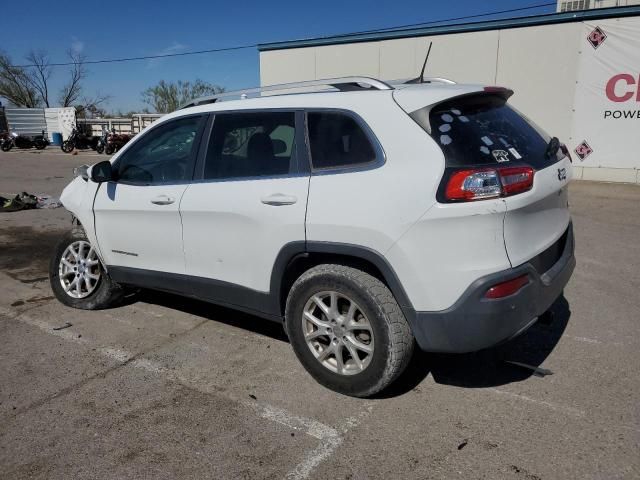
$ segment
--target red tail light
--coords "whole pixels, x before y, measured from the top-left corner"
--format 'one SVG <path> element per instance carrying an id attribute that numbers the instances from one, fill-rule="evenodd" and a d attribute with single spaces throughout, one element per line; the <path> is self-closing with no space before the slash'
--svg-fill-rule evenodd
<path id="1" fill-rule="evenodd" d="M 485 297 L 489 299 L 495 299 L 502 298 L 506 297 L 515 293 L 525 286 L 529 283 L 529 278 L 527 274 L 526 274 L 504 282 L 500 283 L 492 287 L 486 292 Z"/>
<path id="2" fill-rule="evenodd" d="M 450 201 L 471 201 L 510 196 L 525 192 L 531 189 L 533 185 L 534 171 L 532 167 L 501 167 L 495 168 L 464 169 L 454 172 L 448 180 L 445 191 L 445 198 Z"/>

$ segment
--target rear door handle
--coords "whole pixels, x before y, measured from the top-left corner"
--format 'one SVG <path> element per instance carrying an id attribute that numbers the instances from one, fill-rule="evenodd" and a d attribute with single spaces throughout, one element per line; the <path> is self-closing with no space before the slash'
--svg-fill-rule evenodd
<path id="1" fill-rule="evenodd" d="M 283 194 L 279 193 L 269 195 L 261 198 L 261 203 L 268 205 L 276 206 L 291 205 L 297 203 L 297 197 Z"/>
<path id="2" fill-rule="evenodd" d="M 175 202 L 175 198 L 167 196 L 168 195 L 159 195 L 151 200 L 151 203 L 158 205 L 169 205 L 174 203 Z"/>

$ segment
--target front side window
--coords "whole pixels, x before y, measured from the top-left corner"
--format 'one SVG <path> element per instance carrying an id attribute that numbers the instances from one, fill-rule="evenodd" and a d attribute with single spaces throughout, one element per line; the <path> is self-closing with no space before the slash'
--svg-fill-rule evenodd
<path id="1" fill-rule="evenodd" d="M 196 139 L 205 117 L 201 116 L 191 116 L 175 120 L 169 121 L 155 127 L 129 148 L 117 161 L 114 165 L 116 172 L 116 179 L 120 181 L 147 185 L 152 184 L 180 182 L 191 180 L 192 176 L 194 159 L 197 149 Z"/>
<path id="2" fill-rule="evenodd" d="M 204 179 L 226 179 L 249 178 L 287 175 L 295 170 L 295 112 L 268 112 L 246 113 L 238 112 L 217 114 L 215 118 L 204 168 Z"/>
<path id="3" fill-rule="evenodd" d="M 373 162 L 376 158 L 375 150 L 361 126 L 350 116 L 337 112 L 310 112 L 307 118 L 309 139 L 313 168 L 318 169 L 356 167 Z"/>

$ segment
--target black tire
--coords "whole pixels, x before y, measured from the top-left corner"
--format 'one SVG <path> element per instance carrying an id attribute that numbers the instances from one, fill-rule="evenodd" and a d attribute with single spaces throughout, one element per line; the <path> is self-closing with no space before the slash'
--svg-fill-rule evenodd
<path id="1" fill-rule="evenodd" d="M 109 145 L 108 144 L 105 148 L 105 153 L 108 155 L 110 155 L 114 153 L 115 149 L 113 146 Z"/>
<path id="2" fill-rule="evenodd" d="M 4 142 L 1 147 L 1 149 L 3 152 L 7 152 L 11 150 L 12 146 L 13 146 L 11 142 Z"/>
<path id="3" fill-rule="evenodd" d="M 63 141 L 62 145 L 61 146 L 61 150 L 66 153 L 70 153 L 74 150 L 75 146 L 73 142 L 67 141 Z"/>
<path id="4" fill-rule="evenodd" d="M 94 310 L 108 308 L 117 304 L 122 298 L 124 294 L 123 288 L 118 284 L 113 281 L 105 270 L 101 263 L 98 264 L 100 273 L 100 277 L 94 290 L 87 296 L 83 298 L 75 298 L 66 293 L 60 280 L 59 268 L 62 256 L 69 245 L 79 241 L 89 242 L 85 233 L 81 227 L 75 227 L 63 237 L 56 246 L 49 267 L 49 277 L 52 290 L 57 299 L 62 303 L 70 307 L 87 310 Z"/>
<path id="5" fill-rule="evenodd" d="M 105 149 L 103 144 L 98 144 L 95 149 L 98 154 L 102 154 L 103 153 Z"/>
<path id="6" fill-rule="evenodd" d="M 38 150 L 42 150 L 46 148 L 47 144 L 43 141 L 36 140 L 34 144 L 35 148 Z"/>
<path id="7" fill-rule="evenodd" d="M 346 395 L 358 397 L 369 397 L 381 391 L 398 378 L 408 365 L 413 353 L 415 341 L 410 328 L 400 308 L 388 287 L 378 279 L 362 271 L 342 265 L 325 264 L 311 268 L 299 277 L 291 288 L 287 300 L 285 316 L 286 320 L 285 325 L 290 341 L 296 355 L 304 367 L 319 383 L 332 390 Z M 332 371 L 320 363 L 305 340 L 302 321 L 305 305 L 316 293 L 333 291 L 353 299 L 361 312 L 368 320 L 373 332 L 374 347 L 368 365 L 358 373 L 343 375 Z"/>

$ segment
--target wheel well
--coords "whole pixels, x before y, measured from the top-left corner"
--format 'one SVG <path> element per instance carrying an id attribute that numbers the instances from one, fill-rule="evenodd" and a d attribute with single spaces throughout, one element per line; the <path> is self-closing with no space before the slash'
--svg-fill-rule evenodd
<path id="1" fill-rule="evenodd" d="M 315 266 L 323 264 L 337 264 L 347 266 L 361 270 L 369 274 L 383 282 L 386 286 L 390 288 L 387 281 L 382 273 L 375 264 L 365 259 L 356 256 L 327 253 L 312 252 L 299 254 L 293 257 L 289 262 L 286 267 L 282 277 L 280 291 L 280 311 L 284 315 L 287 297 L 290 290 L 294 282 L 306 271 Z"/>

